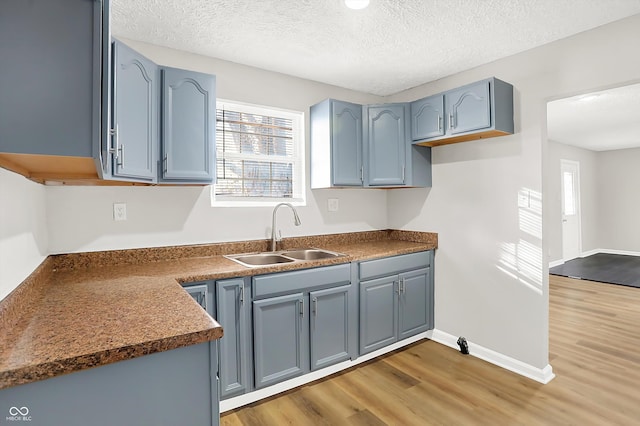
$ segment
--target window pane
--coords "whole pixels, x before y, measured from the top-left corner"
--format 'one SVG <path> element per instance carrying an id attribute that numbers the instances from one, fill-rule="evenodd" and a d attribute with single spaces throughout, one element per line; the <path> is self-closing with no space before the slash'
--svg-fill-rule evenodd
<path id="1" fill-rule="evenodd" d="M 563 188 L 564 192 L 563 209 L 565 216 L 571 216 L 576 214 L 575 186 L 574 183 L 574 174 L 570 172 L 563 172 Z"/>
<path id="2" fill-rule="evenodd" d="M 246 106 L 223 102 L 218 104 L 216 123 L 217 182 L 214 188 L 215 196 L 231 197 L 282 198 L 294 198 L 294 179 L 303 178 L 304 159 L 301 155 L 305 148 L 294 145 L 305 143 L 300 138 L 301 113 L 283 112 L 284 117 L 277 116 L 280 111 L 254 106 Z M 295 199 L 301 198 L 300 189 L 301 185 L 296 185 Z"/>

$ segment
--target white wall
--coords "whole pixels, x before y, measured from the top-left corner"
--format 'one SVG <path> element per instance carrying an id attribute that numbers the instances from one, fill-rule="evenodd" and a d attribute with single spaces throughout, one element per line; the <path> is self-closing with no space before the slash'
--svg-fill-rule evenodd
<path id="1" fill-rule="evenodd" d="M 266 238 L 270 233 L 272 208 L 214 208 L 210 206 L 208 187 L 48 187 L 47 192 L 47 206 L 50 225 L 49 230 L 50 252 L 57 253 L 189 244 Z M 278 220 L 283 236 L 309 235 L 383 229 L 387 226 L 386 191 L 357 189 L 347 190 L 309 190 L 309 137 L 308 114 L 310 106 L 328 97 L 361 103 L 380 102 L 382 98 L 211 58 L 134 41 L 124 40 L 132 47 L 159 64 L 215 74 L 217 79 L 217 97 L 224 99 L 272 106 L 305 112 L 307 148 L 307 206 L 298 208 L 302 225 L 294 228 L 290 211 L 279 211 Z M 127 202 L 127 222 L 113 222 L 111 204 L 115 202 Z M 339 199 L 340 211 L 327 212 L 328 197 Z"/>
<path id="2" fill-rule="evenodd" d="M 546 175 L 547 191 L 545 199 L 548 212 L 548 220 L 545 224 L 548 247 L 548 262 L 563 260 L 561 186 L 560 159 L 576 161 L 580 163 L 580 188 L 582 253 L 601 248 L 599 210 L 600 200 L 599 181 L 599 173 L 600 153 L 552 141 L 549 141 L 548 150 L 547 174 Z"/>
<path id="3" fill-rule="evenodd" d="M 638 218 L 640 210 L 640 148 L 598 152 L 599 176 L 600 238 L 600 249 L 617 250 L 635 252 L 640 252 L 640 222 Z"/>
<path id="4" fill-rule="evenodd" d="M 389 191 L 389 227 L 439 232 L 439 246 L 435 262 L 435 328 L 456 336 L 464 335 L 468 340 L 538 368 L 548 365 L 548 280 L 546 258 L 548 243 L 534 235 L 540 222 L 540 208 L 518 208 L 520 191 L 531 191 L 535 196 L 545 190 L 542 176 L 549 173 L 546 157 L 546 101 L 637 79 L 640 68 L 640 55 L 634 54 L 640 34 L 640 14 L 630 18 L 608 25 L 392 96 L 391 101 L 411 100 L 494 75 L 514 85 L 516 135 L 433 148 L 433 188 L 429 190 Z M 543 224 L 549 224 L 546 206 Z"/>
<path id="5" fill-rule="evenodd" d="M 45 188 L 28 180 L 21 176 L 0 168 L 0 301 L 17 286 L 43 261 L 47 254 L 46 211 L 45 206 Z"/>

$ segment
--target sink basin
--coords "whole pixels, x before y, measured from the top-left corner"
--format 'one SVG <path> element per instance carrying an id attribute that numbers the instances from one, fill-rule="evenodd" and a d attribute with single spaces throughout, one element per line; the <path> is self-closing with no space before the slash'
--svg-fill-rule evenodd
<path id="1" fill-rule="evenodd" d="M 275 252 L 247 253 L 241 254 L 225 255 L 224 257 L 236 262 L 246 267 L 261 267 L 287 263 L 327 259 L 345 256 L 344 254 L 313 248 L 298 249 Z"/>
<path id="2" fill-rule="evenodd" d="M 268 253 L 257 253 L 253 254 L 244 254 L 240 255 L 224 256 L 227 258 L 248 267 L 265 266 L 273 265 L 277 264 L 294 262 L 294 259 L 288 258 L 278 254 Z"/>
<path id="3" fill-rule="evenodd" d="M 287 251 L 280 253 L 284 256 L 292 258 L 299 260 L 316 260 L 332 258 L 343 256 L 343 254 L 317 249 L 310 248 L 306 249 L 302 249 Z"/>

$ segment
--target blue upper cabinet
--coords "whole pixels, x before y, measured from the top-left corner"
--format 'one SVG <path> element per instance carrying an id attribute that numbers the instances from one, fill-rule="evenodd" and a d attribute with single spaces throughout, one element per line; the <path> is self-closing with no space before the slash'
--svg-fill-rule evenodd
<path id="1" fill-rule="evenodd" d="M 375 186 L 404 185 L 406 172 L 407 128 L 407 104 L 386 104 L 384 105 L 371 105 L 367 107 L 367 133 L 368 185 Z"/>
<path id="2" fill-rule="evenodd" d="M 489 81 L 485 80 L 466 86 L 462 88 L 450 91 L 445 94 L 445 101 L 447 108 L 448 132 L 453 135 L 490 127 L 491 123 L 489 87 Z"/>
<path id="3" fill-rule="evenodd" d="M 431 147 L 440 145 L 513 134 L 514 130 L 513 107 L 513 86 L 496 78 L 489 78 L 436 95 L 413 102 L 411 119 L 412 139 L 417 144 Z M 443 100 L 443 105 L 438 104 L 439 100 Z M 443 115 L 436 115 L 443 111 Z"/>
<path id="4" fill-rule="evenodd" d="M 332 121 L 331 140 L 333 172 L 333 181 L 335 185 L 354 186 L 363 186 L 362 139 L 362 107 L 359 105 L 338 101 L 333 101 L 331 105 L 332 109 L 331 114 Z"/>
<path id="5" fill-rule="evenodd" d="M 377 188 L 404 187 L 431 187 L 431 149 L 411 144 L 409 122 L 409 104 L 398 104 L 362 105 L 330 99 L 311 106 L 310 122 L 311 146 L 311 188 L 350 187 L 370 187 Z"/>
<path id="6" fill-rule="evenodd" d="M 184 183 L 213 183 L 215 176 L 215 76 L 173 68 L 162 67 L 162 134 L 161 165 L 159 175 L 159 182 Z"/>
<path id="7" fill-rule="evenodd" d="M 101 143 L 103 131 L 102 75 L 109 76 L 109 1 L 63 0 L 1 0 L 0 6 L 0 157 L 8 161 L 2 165 L 13 164 L 20 167 L 12 169 L 36 181 L 42 181 L 55 178 L 54 174 L 77 177 L 82 179 L 101 176 Z M 32 154 L 40 157 L 24 156 L 20 154 Z"/>
<path id="8" fill-rule="evenodd" d="M 444 124 L 444 94 L 438 94 L 411 103 L 411 130 L 412 140 L 418 140 L 436 137 L 444 135 L 445 131 Z"/>
<path id="9" fill-rule="evenodd" d="M 156 172 L 158 136 L 159 70 L 157 65 L 120 42 L 114 41 L 113 46 L 114 80 L 112 108 L 111 143 L 110 150 L 112 177 L 138 181 L 153 181 L 156 177 Z"/>
<path id="10" fill-rule="evenodd" d="M 311 107 L 310 119 L 311 149 L 311 188 L 325 188 L 335 186 L 363 186 L 363 172 L 362 105 L 330 99 L 328 99 Z"/>

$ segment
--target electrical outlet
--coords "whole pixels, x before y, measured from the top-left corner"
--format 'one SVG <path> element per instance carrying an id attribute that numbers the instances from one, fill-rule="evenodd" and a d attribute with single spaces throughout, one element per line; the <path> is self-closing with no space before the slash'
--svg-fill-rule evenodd
<path id="1" fill-rule="evenodd" d="M 127 219 L 126 207 L 126 203 L 114 203 L 113 206 L 113 217 L 114 221 L 126 221 Z"/>
<path id="2" fill-rule="evenodd" d="M 335 198 L 330 198 L 329 200 L 328 198 L 328 203 L 327 207 L 329 212 L 337 212 L 339 209 L 339 199 Z"/>

